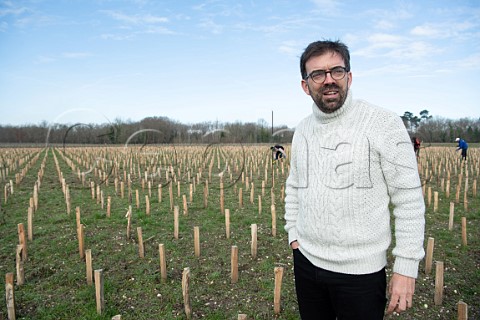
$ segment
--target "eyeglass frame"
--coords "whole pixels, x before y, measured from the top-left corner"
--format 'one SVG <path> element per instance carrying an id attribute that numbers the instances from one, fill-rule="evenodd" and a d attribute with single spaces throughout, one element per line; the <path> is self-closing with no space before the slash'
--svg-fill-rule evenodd
<path id="1" fill-rule="evenodd" d="M 337 66 L 333 68 L 327 71 L 328 70 L 324 70 L 318 69 L 320 70 L 314 70 L 303 79 L 307 82 L 308 78 L 312 79 L 313 82 L 319 84 L 324 83 L 327 77 L 327 74 L 330 74 L 331 78 L 337 81 L 344 79 L 346 75 L 351 71 L 346 68 L 346 67 L 341 66 Z M 319 71 L 324 72 L 324 78 L 321 82 L 317 82 L 313 79 L 312 75 L 316 72 L 321 72 Z M 332 72 L 339 69 L 341 69 L 344 71 L 344 75 L 341 78 L 337 79 L 333 77 Z"/>

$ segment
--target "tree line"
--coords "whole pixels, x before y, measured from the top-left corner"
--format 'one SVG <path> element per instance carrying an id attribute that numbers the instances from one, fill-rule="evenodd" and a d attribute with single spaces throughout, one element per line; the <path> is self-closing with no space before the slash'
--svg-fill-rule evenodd
<path id="1" fill-rule="evenodd" d="M 0 143 L 59 144 L 139 144 L 206 143 L 218 142 L 227 143 L 286 143 L 291 142 L 294 131 L 286 126 L 272 126 L 262 119 L 255 123 L 233 122 L 235 123 L 205 122 L 193 124 L 184 124 L 166 117 L 149 117 L 137 122 L 115 119 L 113 123 L 93 124 L 78 123 L 72 124 L 50 124 L 43 122 L 37 125 L 23 125 L 19 126 L 5 125 L 0 125 Z"/>
<path id="2" fill-rule="evenodd" d="M 134 144 L 207 143 L 217 142 L 230 143 L 288 143 L 292 140 L 294 129 L 283 125 L 273 127 L 261 118 L 258 122 L 236 122 L 232 123 L 212 122 L 204 122 L 193 124 L 186 124 L 164 117 L 148 117 L 138 121 L 123 121 L 116 118 L 112 123 L 96 124 L 77 123 L 73 124 L 49 124 L 45 121 L 37 125 L 22 125 L 18 126 L 6 125 L 0 125 L 0 143 L 61 144 Z M 453 143 L 457 137 L 463 138 L 468 142 L 480 142 L 480 119 L 464 118 L 454 120 L 430 115 L 428 110 L 422 110 L 418 116 L 408 111 L 404 113 L 401 117 L 410 135 L 418 137 L 422 142 L 443 143 Z"/>
<path id="3" fill-rule="evenodd" d="M 468 142 L 480 142 L 480 118 L 476 119 L 470 118 L 462 118 L 453 120 L 437 116 L 431 116 L 428 110 L 422 110 L 418 116 L 417 116 L 407 110 L 401 117 L 405 125 L 411 136 L 418 137 L 422 142 L 441 143 L 454 143 L 456 138 L 462 138 Z"/>

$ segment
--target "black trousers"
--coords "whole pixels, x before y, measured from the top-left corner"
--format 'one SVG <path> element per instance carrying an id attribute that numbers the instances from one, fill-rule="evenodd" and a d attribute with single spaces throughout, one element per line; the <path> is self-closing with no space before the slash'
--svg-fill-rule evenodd
<path id="1" fill-rule="evenodd" d="M 372 274 L 358 275 L 345 274 L 333 272 L 316 267 L 301 253 L 299 249 L 295 249 L 293 254 L 294 256 L 294 265 L 295 283 L 300 313 L 302 320 L 336 320 L 378 320 L 383 319 L 387 300 L 386 295 L 386 274 L 384 269 Z"/>

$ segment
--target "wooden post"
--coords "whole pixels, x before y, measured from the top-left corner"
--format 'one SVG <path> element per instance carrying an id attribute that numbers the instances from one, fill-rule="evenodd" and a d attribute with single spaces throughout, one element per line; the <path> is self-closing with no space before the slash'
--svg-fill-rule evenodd
<path id="1" fill-rule="evenodd" d="M 245 314 L 238 314 L 238 320 L 247 320 L 247 315 Z"/>
<path id="2" fill-rule="evenodd" d="M 477 194 L 477 180 L 476 178 L 473 182 L 472 191 L 473 198 L 476 198 Z"/>
<path id="3" fill-rule="evenodd" d="M 83 259 L 85 255 L 84 246 L 84 226 L 85 225 L 81 224 L 80 225 L 77 229 L 78 240 L 79 248 L 79 254 L 81 259 Z"/>
<path id="4" fill-rule="evenodd" d="M 19 244 L 23 246 L 22 255 L 23 262 L 27 260 L 27 247 L 26 236 L 23 223 L 20 223 L 17 225 L 18 229 Z"/>
<path id="5" fill-rule="evenodd" d="M 220 210 L 223 215 L 224 213 L 225 208 L 224 205 L 224 193 L 223 182 L 220 182 Z"/>
<path id="6" fill-rule="evenodd" d="M 271 210 L 272 228 L 272 236 L 275 237 L 276 237 L 276 233 L 277 229 L 276 224 L 276 212 L 275 205 L 272 204 L 271 206 Z"/>
<path id="7" fill-rule="evenodd" d="M 451 230 L 452 230 L 453 226 L 454 218 L 454 206 L 455 206 L 454 202 L 450 202 L 450 207 L 449 218 L 449 222 L 448 229 Z"/>
<path id="8" fill-rule="evenodd" d="M 187 266 L 187 268 L 184 268 L 182 276 L 182 292 L 183 296 L 185 313 L 187 318 L 187 319 L 191 319 L 192 309 L 191 311 L 190 298 L 189 290 L 190 278 L 190 270 Z"/>
<path id="9" fill-rule="evenodd" d="M 229 239 L 230 239 L 230 211 L 229 209 L 225 209 L 225 222 L 226 238 Z"/>
<path id="10" fill-rule="evenodd" d="M 455 198 L 456 196 L 455 200 L 456 198 L 455 202 L 458 203 L 459 203 L 460 195 L 460 187 L 461 189 L 460 183 L 458 186 L 457 184 L 456 190 L 456 194 Z"/>
<path id="11" fill-rule="evenodd" d="M 174 210 L 174 206 L 173 189 L 173 185 L 172 181 L 170 181 L 169 186 L 169 194 L 170 206 L 170 210 Z"/>
<path id="12" fill-rule="evenodd" d="M 435 286 L 435 290 L 434 301 L 435 305 L 441 305 L 443 301 L 443 295 L 444 275 L 444 265 L 442 261 L 437 261 L 436 264 Z"/>
<path id="13" fill-rule="evenodd" d="M 258 195 L 258 213 L 261 214 L 262 210 L 262 196 L 260 195 Z"/>
<path id="14" fill-rule="evenodd" d="M 207 185 L 206 183 L 203 187 L 204 203 L 204 208 L 207 208 L 208 204 L 208 192 Z"/>
<path id="15" fill-rule="evenodd" d="M 19 244 L 16 248 L 16 265 L 17 281 L 17 285 L 19 286 L 23 285 L 25 281 L 24 272 L 24 262 L 22 256 L 23 246 Z"/>
<path id="16" fill-rule="evenodd" d="M 179 208 L 180 207 L 176 206 L 174 208 L 174 238 L 177 239 L 179 238 Z"/>
<path id="17" fill-rule="evenodd" d="M 16 319 L 15 310 L 14 289 L 14 274 L 12 273 L 7 273 L 5 279 L 5 287 L 6 303 L 8 318 L 10 320 L 14 320 Z"/>
<path id="18" fill-rule="evenodd" d="M 138 210 L 140 207 L 139 194 L 139 190 L 137 189 L 135 190 L 136 200 L 136 206 Z"/>
<path id="19" fill-rule="evenodd" d="M 158 203 L 161 203 L 162 201 L 162 186 L 160 183 L 158 186 Z"/>
<path id="20" fill-rule="evenodd" d="M 433 212 L 437 212 L 438 210 L 438 193 L 436 190 L 434 193 L 434 205 Z"/>
<path id="21" fill-rule="evenodd" d="M 111 215 L 111 196 L 108 196 L 107 199 L 107 217 L 110 217 Z"/>
<path id="22" fill-rule="evenodd" d="M 200 233 L 199 228 L 200 227 L 196 226 L 194 228 L 194 252 L 196 257 L 200 257 Z"/>
<path id="23" fill-rule="evenodd" d="M 461 222 L 462 220 L 462 245 L 467 246 L 467 222 L 466 217 L 462 217 Z"/>
<path id="24" fill-rule="evenodd" d="M 139 256 L 140 258 L 144 258 L 144 245 L 143 240 L 142 229 L 141 227 L 137 227 L 138 244 L 139 250 Z"/>
<path id="25" fill-rule="evenodd" d="M 251 254 L 253 259 L 255 259 L 257 256 L 257 231 L 258 229 L 257 224 L 252 224 L 251 227 Z"/>
<path id="26" fill-rule="evenodd" d="M 231 249 L 231 283 L 233 284 L 238 282 L 238 247 L 236 246 L 232 246 Z"/>
<path id="27" fill-rule="evenodd" d="M 254 202 L 254 185 L 252 181 L 250 191 L 250 203 L 253 204 Z"/>
<path id="28" fill-rule="evenodd" d="M 184 215 L 188 215 L 188 208 L 187 201 L 185 193 L 183 196 L 182 194 L 183 206 L 183 213 Z"/>
<path id="29" fill-rule="evenodd" d="M 149 216 L 150 214 L 150 205 L 149 196 L 147 195 L 145 195 L 146 207 L 146 215 Z"/>
<path id="30" fill-rule="evenodd" d="M 458 315 L 457 319 L 460 320 L 468 320 L 468 306 L 465 302 L 461 301 L 459 301 L 457 305 L 458 311 Z"/>
<path id="31" fill-rule="evenodd" d="M 283 271 L 284 271 L 283 267 L 275 267 L 274 270 L 275 277 L 274 298 L 274 313 L 279 316 L 281 308 L 280 304 L 281 296 L 281 289 L 282 285 Z"/>
<path id="32" fill-rule="evenodd" d="M 428 187 L 427 196 L 427 206 L 430 207 L 431 205 L 432 192 L 432 188 L 430 187 Z"/>
<path id="33" fill-rule="evenodd" d="M 86 275 L 87 285 L 92 285 L 93 283 L 93 277 L 92 258 L 91 249 L 87 249 L 86 251 L 85 249 L 86 261 Z"/>
<path id="34" fill-rule="evenodd" d="M 238 195 L 239 203 L 239 207 L 242 208 L 243 208 L 243 188 L 239 188 Z"/>
<path id="35" fill-rule="evenodd" d="M 27 220 L 28 230 L 28 240 L 31 241 L 33 240 L 33 217 L 34 207 L 29 206 L 31 207 L 28 208 Z"/>
<path id="36" fill-rule="evenodd" d="M 164 244 L 159 244 L 159 248 L 160 266 L 161 282 L 164 283 L 166 282 L 167 277 L 166 266 L 166 262 L 165 249 Z"/>
<path id="37" fill-rule="evenodd" d="M 449 177 L 446 183 L 446 187 L 445 194 L 446 198 L 449 198 L 450 196 L 450 179 Z"/>
<path id="38" fill-rule="evenodd" d="M 430 237 L 428 239 L 427 245 L 427 249 L 425 263 L 425 274 L 430 274 L 432 267 L 433 256 L 434 244 L 434 238 Z"/>
<path id="39" fill-rule="evenodd" d="M 77 230 L 80 226 L 81 222 L 81 214 L 80 207 L 77 206 L 76 209 L 76 222 Z"/>
<path id="40" fill-rule="evenodd" d="M 132 207 L 133 206 L 129 205 L 129 209 L 127 213 L 127 240 L 130 240 L 131 225 L 132 213 Z"/>
<path id="41" fill-rule="evenodd" d="M 102 314 L 103 310 L 105 309 L 104 290 L 104 288 L 103 269 L 98 269 L 94 271 L 95 275 L 95 286 L 96 298 L 97 314 Z"/>

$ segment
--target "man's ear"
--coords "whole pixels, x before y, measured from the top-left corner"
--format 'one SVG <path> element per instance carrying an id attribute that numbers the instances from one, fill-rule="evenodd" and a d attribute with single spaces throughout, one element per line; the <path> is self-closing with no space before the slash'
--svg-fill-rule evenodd
<path id="1" fill-rule="evenodd" d="M 301 83 L 302 88 L 307 95 L 310 95 L 310 92 L 307 81 L 303 79 L 302 78 Z"/>

